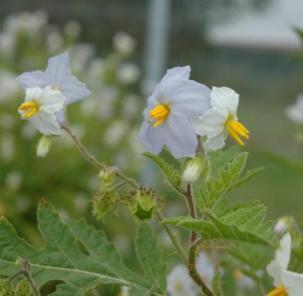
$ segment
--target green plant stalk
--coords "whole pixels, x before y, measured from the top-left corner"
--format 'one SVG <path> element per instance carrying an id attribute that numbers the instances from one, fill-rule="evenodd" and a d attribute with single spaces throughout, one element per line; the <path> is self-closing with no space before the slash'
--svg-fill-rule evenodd
<path id="1" fill-rule="evenodd" d="M 75 145 L 78 150 L 86 160 L 96 168 L 99 170 L 106 169 L 108 169 L 108 166 L 98 161 L 87 149 L 77 137 L 78 136 L 74 135 L 70 128 L 63 124 L 62 123 L 61 127 L 69 136 L 71 138 Z M 187 259 L 184 251 L 181 245 L 176 237 L 171 230 L 167 225 L 161 223 L 161 224 L 174 245 L 180 257 L 185 264 L 187 261 Z M 126 183 L 132 187 L 136 189 L 140 189 L 140 186 L 134 179 L 130 178 L 121 172 L 118 168 L 114 168 L 116 176 L 117 176 Z M 161 221 L 162 220 L 162 216 L 158 211 L 157 215 L 159 220 Z"/>
<path id="2" fill-rule="evenodd" d="M 194 231 L 192 231 L 190 237 L 190 245 L 188 257 L 188 264 L 187 264 L 190 275 L 199 287 L 201 287 L 203 293 L 208 296 L 213 296 L 213 292 L 209 289 L 200 276 L 196 268 L 196 250 L 199 243 L 199 241 L 197 241 L 197 233 Z M 186 197 L 188 208 L 189 213 L 192 218 L 197 218 L 197 214 L 192 192 L 192 185 L 188 183 L 186 190 Z"/>

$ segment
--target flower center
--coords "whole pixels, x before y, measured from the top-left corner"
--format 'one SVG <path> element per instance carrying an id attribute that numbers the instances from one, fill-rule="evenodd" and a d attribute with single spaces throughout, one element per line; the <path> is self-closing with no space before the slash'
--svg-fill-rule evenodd
<path id="1" fill-rule="evenodd" d="M 154 121 L 153 126 L 156 127 L 157 127 L 166 120 L 170 113 L 170 108 L 168 105 L 164 104 L 159 104 L 152 109 L 150 110 L 149 115 Z"/>
<path id="2" fill-rule="evenodd" d="M 288 294 L 285 288 L 283 287 L 277 287 L 267 294 L 267 296 L 287 296 Z"/>
<path id="3" fill-rule="evenodd" d="M 226 121 L 225 126 L 226 129 L 229 134 L 239 145 L 244 146 L 244 142 L 243 138 L 246 140 L 248 140 L 250 136 L 249 137 L 250 133 L 249 130 L 241 123 L 238 121 L 231 118 Z"/>
<path id="4" fill-rule="evenodd" d="M 32 101 L 26 102 L 20 105 L 21 106 L 17 109 L 20 111 L 22 111 L 22 117 L 26 119 L 30 118 L 34 116 L 38 113 L 40 108 L 40 104 L 36 101 L 34 100 Z"/>

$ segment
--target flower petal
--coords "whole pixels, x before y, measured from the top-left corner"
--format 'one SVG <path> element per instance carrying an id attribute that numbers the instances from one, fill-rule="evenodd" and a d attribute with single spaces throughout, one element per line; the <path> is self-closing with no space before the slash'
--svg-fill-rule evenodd
<path id="1" fill-rule="evenodd" d="M 162 124 L 156 128 L 152 127 L 154 126 L 148 122 L 144 121 L 141 128 L 140 133 L 140 139 L 146 150 L 150 152 L 155 154 L 159 154 L 164 146 L 165 133 L 165 131 Z"/>
<path id="2" fill-rule="evenodd" d="M 65 101 L 65 97 L 63 95 L 61 91 L 52 89 L 51 87 L 46 87 L 43 91 L 40 96 L 41 110 L 42 111 L 48 113 L 54 113 L 63 110 Z"/>
<path id="3" fill-rule="evenodd" d="M 210 109 L 201 117 L 194 118 L 193 120 L 193 124 L 196 131 L 199 135 L 203 136 L 214 137 L 218 135 L 223 132 L 226 119 L 222 114 L 214 109 Z"/>
<path id="4" fill-rule="evenodd" d="M 208 138 L 204 145 L 205 150 L 209 152 L 210 151 L 215 151 L 220 149 L 224 147 L 225 143 L 225 140 L 227 136 L 224 132 L 222 132 L 216 136 Z"/>
<path id="5" fill-rule="evenodd" d="M 36 129 L 38 129 L 42 134 L 47 135 L 60 135 L 61 133 L 61 129 L 57 120 L 55 114 L 52 114 L 41 112 L 38 115 L 28 119 L 32 122 Z"/>
<path id="6" fill-rule="evenodd" d="M 276 251 L 274 260 L 267 266 L 267 271 L 270 276 L 274 279 L 274 284 L 275 286 L 279 286 L 283 284 L 282 275 L 283 272 L 287 270 L 290 258 L 291 252 L 291 237 L 289 233 L 287 233 L 281 238 L 279 249 Z"/>
<path id="7" fill-rule="evenodd" d="M 238 94 L 233 90 L 227 87 L 213 87 L 211 93 L 211 103 L 212 107 L 217 109 L 224 114 L 231 114 L 236 115 L 239 102 L 239 94 Z"/>
<path id="8" fill-rule="evenodd" d="M 17 80 L 21 85 L 23 89 L 37 87 L 44 87 L 45 85 L 45 77 L 44 72 L 40 71 L 34 71 L 32 72 L 26 72 L 20 75 L 16 78 Z"/>
<path id="9" fill-rule="evenodd" d="M 184 117 L 177 115 L 173 114 L 168 118 L 167 123 L 169 127 L 169 131 L 165 136 L 165 143 L 167 147 L 175 158 L 189 157 L 193 157 L 195 154 L 198 142 L 197 137 L 191 122 Z"/>
<path id="10" fill-rule="evenodd" d="M 286 289 L 288 293 L 288 296 L 300 296 L 302 295 L 303 287 L 303 274 L 301 274 L 289 271 L 284 271 L 282 274 L 282 278 L 283 284 Z"/>

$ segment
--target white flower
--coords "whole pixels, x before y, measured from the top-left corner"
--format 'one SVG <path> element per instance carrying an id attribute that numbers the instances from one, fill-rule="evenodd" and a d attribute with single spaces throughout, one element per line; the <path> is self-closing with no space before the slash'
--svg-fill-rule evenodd
<path id="1" fill-rule="evenodd" d="M 183 174 L 182 178 L 185 183 L 193 183 L 197 181 L 200 176 L 201 173 L 203 168 L 204 160 L 199 156 L 189 160 L 186 165 L 184 172 L 183 170 Z"/>
<path id="2" fill-rule="evenodd" d="M 39 87 L 35 87 L 26 89 L 26 93 L 25 102 L 21 104 L 18 110 L 23 120 L 24 119 L 28 119 L 42 134 L 47 135 L 60 135 L 61 129 L 55 114 L 60 111 L 64 108 L 65 98 L 60 91 L 52 89 L 51 87 L 46 87 L 43 89 Z"/>
<path id="3" fill-rule="evenodd" d="M 169 296 L 197 296 L 199 295 L 199 291 L 198 287 L 192 279 L 189 274 L 187 268 L 183 265 L 176 265 L 169 274 L 167 278 L 167 291 Z"/>
<path id="4" fill-rule="evenodd" d="M 300 94 L 297 98 L 296 103 L 286 108 L 286 116 L 293 122 L 298 125 L 303 125 L 303 94 Z"/>
<path id="5" fill-rule="evenodd" d="M 267 271 L 274 280 L 274 285 L 276 288 L 269 293 L 268 296 L 301 296 L 303 289 L 303 274 L 288 271 L 288 266 L 290 261 L 291 249 L 291 237 L 289 233 L 286 233 L 281 240 L 279 249 L 276 251 L 274 260 L 267 266 Z"/>
<path id="6" fill-rule="evenodd" d="M 63 46 L 64 42 L 64 41 L 63 37 L 61 33 L 57 31 L 53 31 L 49 33 L 48 32 L 46 39 L 46 44 L 49 52 L 52 53 L 56 52 Z"/>
<path id="7" fill-rule="evenodd" d="M 145 116 L 145 120 L 142 125 L 140 133 L 140 137 L 141 141 L 147 150 L 155 154 L 159 154 L 165 145 L 175 158 L 190 157 L 194 157 L 197 145 L 197 137 L 192 122 L 192 117 L 202 115 L 208 110 L 210 103 L 210 92 L 207 87 L 199 83 L 189 79 L 190 72 L 191 70 L 189 66 L 185 67 L 178 67 L 168 70 L 166 74 L 148 99 L 148 104 L 147 108 L 144 112 Z"/>
<path id="8" fill-rule="evenodd" d="M 215 275 L 215 269 L 213 264 L 208 255 L 204 252 L 200 252 L 197 258 L 196 263 L 196 268 L 201 277 L 208 287 L 210 287 Z"/>
<path id="9" fill-rule="evenodd" d="M 7 101 L 11 101 L 9 99 L 12 97 L 17 95 L 20 90 L 20 88 L 17 82 L 16 83 L 15 75 L 7 71 L 0 71 L 0 90 L 1 88 L 0 97 L 0 104 Z"/>
<path id="10" fill-rule="evenodd" d="M 198 134 L 208 137 L 204 147 L 208 150 L 217 150 L 221 148 L 225 145 L 225 140 L 229 134 L 239 145 L 244 145 L 243 139 L 249 139 L 249 132 L 243 124 L 238 121 L 237 112 L 239 101 L 239 95 L 232 89 L 225 87 L 213 87 L 211 94 L 211 109 L 206 112 L 203 116 L 194 121 L 195 128 Z"/>
<path id="11" fill-rule="evenodd" d="M 65 98 L 65 105 L 68 105 L 77 101 L 78 101 L 91 94 L 84 83 L 80 82 L 76 77 L 71 74 L 69 59 L 69 55 L 66 51 L 65 53 L 61 54 L 49 59 L 47 68 L 45 72 L 39 71 L 27 72 L 20 75 L 17 79 L 21 84 L 24 89 L 30 88 L 37 87 L 43 88 L 48 86 L 54 89 L 61 91 Z M 63 108 L 57 115 L 58 120 L 63 122 L 64 116 Z"/>
<path id="12" fill-rule="evenodd" d="M 136 40 L 132 37 L 126 33 L 122 32 L 121 32 L 114 34 L 113 43 L 114 47 L 117 52 L 123 55 L 127 55 L 131 54 L 134 50 L 136 46 Z"/>
<path id="13" fill-rule="evenodd" d="M 295 224 L 294 218 L 290 216 L 286 216 L 279 218 L 277 222 L 274 227 L 274 231 L 279 234 L 283 234 L 291 228 L 293 224 Z"/>
<path id="14" fill-rule="evenodd" d="M 139 79 L 140 75 L 140 71 L 137 65 L 128 63 L 127 64 L 123 64 L 118 67 L 117 72 L 117 78 L 119 82 L 123 84 L 128 85 L 135 83 Z"/>

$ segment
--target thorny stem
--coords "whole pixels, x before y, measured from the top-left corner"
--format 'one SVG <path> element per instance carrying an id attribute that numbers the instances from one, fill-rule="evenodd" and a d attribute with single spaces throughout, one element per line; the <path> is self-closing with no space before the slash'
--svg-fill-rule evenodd
<path id="1" fill-rule="evenodd" d="M 98 161 L 87 149 L 77 137 L 77 136 L 73 134 L 73 133 L 69 127 L 63 124 L 62 123 L 61 127 L 70 137 L 74 143 L 78 150 L 90 164 L 91 164 L 96 168 L 100 170 L 108 169 L 107 165 L 104 164 Z M 186 263 L 187 259 L 181 245 L 176 237 L 172 232 L 169 226 L 162 224 L 163 227 L 167 234 L 170 238 L 175 247 L 184 263 Z M 134 179 L 130 178 L 124 174 L 117 168 L 111 168 L 115 170 L 115 172 L 116 176 L 132 187 L 136 189 L 139 189 L 140 187 Z M 163 220 L 162 216 L 159 211 L 157 214 L 159 221 Z M 117 185 L 122 185 L 122 183 Z"/>
<path id="2" fill-rule="evenodd" d="M 187 258 L 185 253 L 183 249 L 176 236 L 173 232 L 168 225 L 164 224 L 162 224 L 163 227 L 167 234 L 170 238 L 176 249 L 180 257 L 184 263 L 185 264 L 187 264 Z M 157 217 L 160 222 L 162 222 L 163 218 L 163 217 L 160 211 L 157 212 Z"/>
<path id="3" fill-rule="evenodd" d="M 198 286 L 201 287 L 203 293 L 208 296 L 213 296 L 213 293 L 211 291 L 204 282 L 197 271 L 196 266 L 196 250 L 199 243 L 199 241 L 197 241 L 197 233 L 194 231 L 191 232 L 190 241 L 190 245 L 188 259 L 188 269 L 191 276 Z M 192 218 L 196 218 L 197 216 L 195 204 L 193 198 L 192 189 L 192 185 L 188 183 L 186 190 L 186 196 L 188 207 L 189 213 Z"/>
<path id="4" fill-rule="evenodd" d="M 39 291 L 39 289 L 35 283 L 31 275 L 30 269 L 30 265 L 26 260 L 22 259 L 21 260 L 21 270 L 17 272 L 17 273 L 10 277 L 9 281 L 11 282 L 16 278 L 21 275 L 22 275 L 25 277 L 26 277 L 30 284 L 32 291 L 33 292 L 35 296 L 39 296 L 41 295 Z"/>

